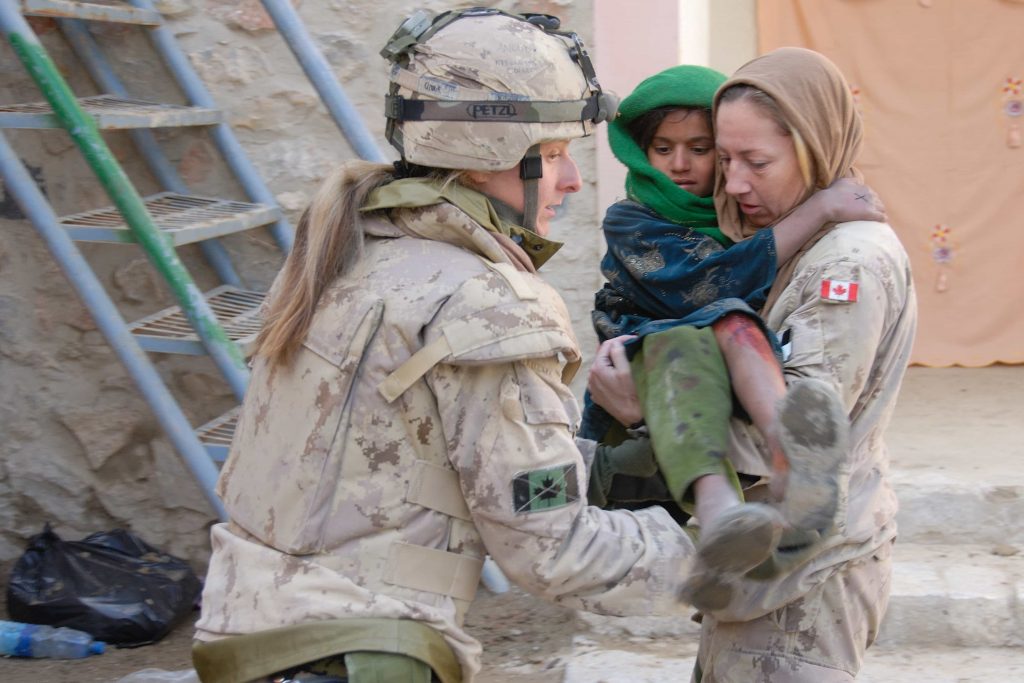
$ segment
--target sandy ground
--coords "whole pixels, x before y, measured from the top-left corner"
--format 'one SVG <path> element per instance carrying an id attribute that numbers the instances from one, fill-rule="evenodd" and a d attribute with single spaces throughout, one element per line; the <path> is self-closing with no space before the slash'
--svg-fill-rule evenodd
<path id="1" fill-rule="evenodd" d="M 527 681 L 545 681 L 558 680 L 565 663 L 559 652 L 570 652 L 573 634 L 577 631 L 575 611 L 543 602 L 516 589 L 496 596 L 482 588 L 467 618 L 467 627 L 484 645 L 486 671 L 483 680 L 492 683 L 523 683 Z M 71 661 L 0 658 L 0 683 L 113 683 L 130 674 L 146 669 L 158 669 L 168 672 L 179 672 L 191 668 L 190 649 L 195 616 L 185 621 L 157 644 L 131 649 L 111 648 L 101 656 Z M 2 566 L 3 577 L 8 576 L 11 562 Z M 145 683 L 177 683 L 173 678 L 165 682 L 153 680 Z M 538 678 L 537 669 L 547 672 Z M 6 614 L 6 600 L 4 595 L 3 610 Z M 527 673 L 516 674 L 517 667 Z"/>
<path id="2" fill-rule="evenodd" d="M 1007 460 L 1019 462 L 1024 455 L 1021 410 L 1024 400 L 1024 366 L 1000 366 L 976 369 L 945 369 L 911 368 L 888 436 L 894 468 L 902 470 L 933 467 L 956 467 L 958 476 L 991 480 L 993 471 L 1024 479 L 1024 468 L 1006 468 Z M 570 610 L 546 604 L 515 590 L 502 595 L 491 595 L 482 589 L 467 618 L 467 628 L 483 642 L 485 670 L 481 680 L 491 683 L 521 683 L 559 680 L 572 646 L 573 634 L 579 631 L 578 617 Z M 184 623 L 158 644 L 135 649 L 113 649 L 101 656 L 78 661 L 0 660 L 0 681 L 7 683 L 115 683 L 122 677 L 146 668 L 179 671 L 190 668 L 189 652 L 193 619 Z M 936 451 L 972 453 L 969 465 L 935 462 Z M 622 642 L 600 644 L 625 650 L 638 645 Z M 9 564 L 0 568 L 6 578 Z M 963 451 L 950 444 L 963 443 Z"/>

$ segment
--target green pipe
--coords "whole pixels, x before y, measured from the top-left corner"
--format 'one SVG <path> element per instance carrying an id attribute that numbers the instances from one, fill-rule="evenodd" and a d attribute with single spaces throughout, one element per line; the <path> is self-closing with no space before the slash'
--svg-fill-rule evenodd
<path id="1" fill-rule="evenodd" d="M 158 229 L 140 197 L 104 141 L 94 120 L 82 108 L 45 50 L 19 13 L 17 20 L 24 26 L 11 31 L 10 11 L 2 10 L 2 21 L 8 31 L 8 38 L 17 55 L 51 106 L 58 119 L 77 145 L 110 197 L 125 219 L 137 241 L 147 253 L 156 268 L 168 283 L 176 299 L 239 400 L 244 396 L 249 374 L 244 357 L 238 346 L 229 339 L 174 249 L 170 239 Z"/>

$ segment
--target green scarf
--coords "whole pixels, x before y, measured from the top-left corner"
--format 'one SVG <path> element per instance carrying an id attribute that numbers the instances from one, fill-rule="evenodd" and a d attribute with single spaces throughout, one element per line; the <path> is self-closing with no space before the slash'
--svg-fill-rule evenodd
<path id="1" fill-rule="evenodd" d="M 682 65 L 664 70 L 642 81 L 632 93 L 621 102 L 618 117 L 608 126 L 610 147 L 615 155 L 628 169 L 626 191 L 629 198 L 653 210 L 665 219 L 696 230 L 728 246 L 733 243 L 718 229 L 713 197 L 698 197 L 674 184 L 668 176 L 654 168 L 648 161 L 647 154 L 630 135 L 626 125 L 639 116 L 655 108 L 672 105 L 710 108 L 717 88 L 726 80 L 726 76 L 714 70 L 698 66 Z"/>

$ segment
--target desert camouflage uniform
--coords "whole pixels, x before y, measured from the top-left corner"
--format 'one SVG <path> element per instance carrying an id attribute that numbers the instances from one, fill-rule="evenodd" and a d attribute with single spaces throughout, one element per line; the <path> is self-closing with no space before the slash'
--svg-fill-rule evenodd
<path id="1" fill-rule="evenodd" d="M 456 653 L 468 682 L 479 668 L 480 645 L 461 628 L 463 616 L 477 589 L 483 555 L 489 553 L 512 581 L 537 595 L 573 607 L 614 614 L 682 613 L 674 597 L 694 547 L 687 536 L 661 509 L 609 512 L 586 506 L 585 460 L 573 436 L 580 414 L 565 381 L 580 357 L 566 309 L 558 294 L 537 276 L 516 270 L 494 237 L 466 212 L 447 201 L 416 207 L 399 197 L 391 206 L 406 206 L 368 217 L 365 253 L 356 269 L 327 287 L 306 340 L 291 364 L 271 370 L 257 359 L 232 450 L 217 487 L 232 518 L 212 529 L 213 550 L 197 638 L 207 640 L 312 621 L 352 617 L 410 618 L 437 629 Z"/>
<path id="2" fill-rule="evenodd" d="M 851 471 L 848 505 L 833 535 L 809 552 L 791 554 L 788 570 L 770 581 L 742 581 L 730 607 L 705 617 L 698 663 L 705 683 L 747 683 L 766 680 L 772 683 L 852 681 L 861 665 L 864 652 L 875 636 L 888 602 L 891 568 L 890 548 L 896 536 L 897 501 L 888 479 L 888 457 L 883 439 L 910 354 L 916 323 L 916 303 L 907 255 L 891 227 L 881 223 L 857 222 L 838 225 L 802 257 L 793 279 L 765 317 L 767 325 L 778 334 L 788 355 L 784 363 L 786 377 L 815 377 L 832 383 L 848 409 L 851 421 Z M 757 430 L 734 420 L 732 461 L 739 472 L 768 475 Z M 841 289 L 823 294 L 823 281 Z M 855 302 L 849 284 L 857 284 Z"/>

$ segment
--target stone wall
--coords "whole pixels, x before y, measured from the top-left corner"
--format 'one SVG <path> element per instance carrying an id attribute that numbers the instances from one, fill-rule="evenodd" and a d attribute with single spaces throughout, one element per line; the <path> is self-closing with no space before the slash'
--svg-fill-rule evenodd
<path id="1" fill-rule="evenodd" d="M 208 553 L 208 529 L 214 515 L 157 425 L 153 415 L 42 242 L 4 187 L 0 199 L 0 435 L 0 561 L 19 556 L 27 539 L 49 521 L 63 537 L 74 540 L 94 531 L 123 527 L 133 529 L 154 545 L 203 565 Z M 278 200 L 293 222 L 327 171 L 353 154 L 257 0 L 165 0 L 156 3 Z M 422 5 L 441 12 L 452 2 L 400 0 L 295 0 L 301 15 L 382 149 L 390 151 L 383 139 L 382 96 L 386 89 L 386 66 L 377 51 L 402 17 Z M 568 243 L 544 271 L 567 299 L 586 354 L 595 346 L 589 323 L 590 300 L 599 280 L 597 264 L 601 250 L 594 185 L 593 140 L 576 142 L 574 152 L 584 176 L 584 190 L 568 199 L 567 214 L 554 227 L 554 235 Z M 110 204 L 63 131 L 8 131 L 6 135 L 60 216 Z M 173 304 L 169 292 L 138 247 L 86 244 L 80 248 L 128 321 Z M 139 29 L 93 24 L 94 31 L 132 95 L 165 102 L 184 102 Z M 195 426 L 217 416 L 236 403 L 208 358 L 152 356 L 158 368 Z M 157 136 L 195 194 L 244 198 L 205 133 L 195 130 L 158 131 Z M 247 285 L 265 289 L 283 259 L 264 228 L 223 239 Z M 41 18 L 31 23 L 76 93 L 81 96 L 99 93 L 64 41 L 55 22 Z M 554 13 L 589 40 L 593 23 L 590 3 L 580 0 L 490 2 L 506 10 Z M 0 103 L 30 102 L 42 99 L 6 44 L 0 45 Z M 162 190 L 138 158 L 126 133 L 106 134 L 109 144 L 143 195 Z M 178 250 L 204 290 L 218 283 L 194 244 Z"/>

